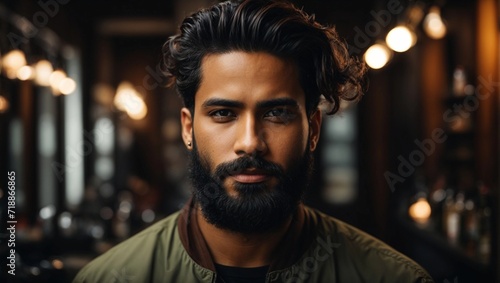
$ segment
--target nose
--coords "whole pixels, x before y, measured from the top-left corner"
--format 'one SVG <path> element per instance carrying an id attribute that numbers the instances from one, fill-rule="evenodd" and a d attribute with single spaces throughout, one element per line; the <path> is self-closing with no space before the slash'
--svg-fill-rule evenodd
<path id="1" fill-rule="evenodd" d="M 234 151 L 238 156 L 245 155 L 263 155 L 267 152 L 268 148 L 266 142 L 266 129 L 260 126 L 253 115 L 240 116 L 240 124 L 237 131 L 237 137 L 234 146 Z"/>

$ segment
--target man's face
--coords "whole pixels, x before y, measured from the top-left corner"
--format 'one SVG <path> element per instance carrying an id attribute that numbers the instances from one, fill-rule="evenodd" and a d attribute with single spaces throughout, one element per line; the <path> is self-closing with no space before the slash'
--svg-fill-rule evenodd
<path id="1" fill-rule="evenodd" d="M 235 51 L 231 53 L 206 55 L 202 62 L 200 86 L 195 96 L 194 116 L 184 107 L 181 112 L 184 141 L 193 143 L 191 155 L 191 178 L 195 186 L 195 195 L 208 221 L 218 226 L 239 232 L 245 232 L 269 230 L 282 223 L 296 208 L 307 182 L 311 152 L 315 149 L 319 134 L 321 119 L 319 111 L 308 117 L 306 113 L 305 96 L 299 81 L 298 69 L 293 62 L 262 52 L 251 53 Z M 270 214 L 276 215 L 274 220 Z"/>

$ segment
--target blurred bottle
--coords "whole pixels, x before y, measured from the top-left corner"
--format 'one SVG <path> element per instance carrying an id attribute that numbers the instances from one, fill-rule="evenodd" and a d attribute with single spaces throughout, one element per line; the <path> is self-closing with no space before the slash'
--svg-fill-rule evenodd
<path id="1" fill-rule="evenodd" d="M 467 76 L 465 70 L 462 66 L 457 66 L 454 71 L 453 74 L 453 80 L 452 91 L 454 96 L 461 96 L 465 95 L 465 88 L 467 84 Z"/>
<path id="2" fill-rule="evenodd" d="M 472 257 L 475 257 L 479 240 L 479 214 L 477 210 L 477 206 L 472 198 L 465 201 L 464 226 L 464 241 L 463 243 L 467 254 Z"/>
<path id="3" fill-rule="evenodd" d="M 133 196 L 129 191 L 125 190 L 120 192 L 118 196 L 118 208 L 115 214 L 116 216 L 112 224 L 114 235 L 117 239 L 123 240 L 129 237 L 131 233 L 130 217 L 134 208 Z"/>
<path id="4" fill-rule="evenodd" d="M 459 244 L 460 238 L 461 228 L 461 221 L 464 205 L 463 198 L 463 194 L 458 193 L 455 199 L 453 190 L 447 190 L 447 194 L 444 206 L 443 213 L 443 224 L 444 232 L 448 240 L 451 244 L 455 245 Z"/>
<path id="5" fill-rule="evenodd" d="M 479 233 L 478 256 L 479 260 L 484 263 L 489 263 L 491 254 L 491 217 L 492 211 L 490 203 L 490 195 L 489 188 L 483 184 L 479 184 L 479 205 L 478 209 L 479 221 Z"/>
<path id="6" fill-rule="evenodd" d="M 444 205 L 446 198 L 446 175 L 441 175 L 432 186 L 432 191 L 430 197 L 430 202 L 432 210 L 432 217 L 435 227 L 443 227 L 443 215 Z"/>

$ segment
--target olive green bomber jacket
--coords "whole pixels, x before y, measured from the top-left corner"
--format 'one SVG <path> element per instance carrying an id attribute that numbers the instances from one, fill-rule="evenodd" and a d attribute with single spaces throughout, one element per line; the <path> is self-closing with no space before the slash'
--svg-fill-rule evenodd
<path id="1" fill-rule="evenodd" d="M 307 207 L 301 206 L 295 231 L 290 231 L 291 236 L 283 240 L 290 242 L 279 250 L 277 257 L 283 260 L 279 263 L 272 263 L 265 282 L 306 282 L 351 283 L 362 282 L 379 283 L 392 282 L 397 283 L 434 282 L 425 270 L 413 261 L 382 242 L 359 230 L 345 223 Z M 184 283 L 199 282 L 215 282 L 217 274 L 209 257 L 199 251 L 207 250 L 202 239 L 200 242 L 199 231 L 189 229 L 192 212 L 189 207 L 162 220 L 113 248 L 93 261 L 82 269 L 73 282 L 137 283 L 178 282 Z M 193 244 L 193 236 L 198 244 Z"/>

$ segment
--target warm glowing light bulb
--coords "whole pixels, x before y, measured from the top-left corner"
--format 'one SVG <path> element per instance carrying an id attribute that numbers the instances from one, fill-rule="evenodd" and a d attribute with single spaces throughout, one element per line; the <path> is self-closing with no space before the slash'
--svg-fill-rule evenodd
<path id="1" fill-rule="evenodd" d="M 64 267 L 64 263 L 60 260 L 59 259 L 55 259 L 53 260 L 52 261 L 52 266 L 56 269 L 62 269 Z"/>
<path id="2" fill-rule="evenodd" d="M 446 35 L 447 29 L 441 18 L 440 14 L 440 10 L 438 6 L 434 6 L 430 8 L 428 15 L 424 18 L 423 25 L 424 30 L 428 36 L 434 39 L 440 39 L 444 37 Z"/>
<path id="3" fill-rule="evenodd" d="M 383 44 L 377 43 L 368 48 L 364 55 L 364 59 L 370 68 L 375 69 L 379 69 L 385 66 L 389 60 L 391 56 L 391 51 Z"/>
<path id="4" fill-rule="evenodd" d="M 67 95 L 75 91 L 76 87 L 76 83 L 73 79 L 69 78 L 63 78 L 59 84 L 58 88 L 61 94 Z"/>
<path id="5" fill-rule="evenodd" d="M 114 104 L 118 109 L 127 113 L 129 117 L 135 120 L 139 120 L 144 118 L 147 114 L 147 107 L 143 99 L 137 91 L 130 82 L 124 81 L 119 84 L 114 100 Z"/>
<path id="6" fill-rule="evenodd" d="M 0 96 L 0 113 L 2 113 L 8 110 L 9 106 L 9 102 L 8 101 L 4 96 Z"/>
<path id="7" fill-rule="evenodd" d="M 43 86 L 50 86 L 50 75 L 52 74 L 53 70 L 52 64 L 49 61 L 45 60 L 41 60 L 35 64 L 35 81 L 38 85 Z"/>
<path id="8" fill-rule="evenodd" d="M 386 37 L 386 42 L 389 47 L 393 50 L 397 52 L 404 52 L 413 46 L 416 42 L 416 36 L 411 30 L 404 26 L 397 26 L 388 33 Z"/>
<path id="9" fill-rule="evenodd" d="M 17 74 L 17 78 L 22 81 L 24 81 L 29 80 L 34 78 L 34 71 L 33 67 L 26 65 L 18 69 Z"/>
<path id="10" fill-rule="evenodd" d="M 410 206 L 409 210 L 409 214 L 410 216 L 415 222 L 420 223 L 426 223 L 428 220 L 431 214 L 431 208 L 426 198 L 419 198 L 415 203 Z"/>
<path id="11" fill-rule="evenodd" d="M 5 55 L 2 60 L 2 64 L 4 69 L 5 69 L 7 77 L 10 79 L 15 79 L 17 76 L 17 71 L 22 67 L 26 65 L 26 58 L 24 52 L 20 50 L 16 49 L 17 50 L 12 50 Z"/>
<path id="12" fill-rule="evenodd" d="M 61 94 L 59 88 L 60 84 L 66 77 L 66 73 L 60 69 L 58 70 L 53 71 L 49 77 L 49 82 L 51 87 L 55 95 Z"/>
<path id="13" fill-rule="evenodd" d="M 147 114 L 147 107 L 143 100 L 141 98 L 134 103 L 132 107 L 127 108 L 127 113 L 130 117 L 131 118 L 135 120 L 140 120 L 144 118 Z"/>
<path id="14" fill-rule="evenodd" d="M 129 101 L 132 96 L 132 98 L 136 96 L 137 96 L 136 92 L 133 86 L 130 82 L 124 81 L 119 84 L 114 100 L 114 104 L 119 110 L 126 111 L 126 107 L 127 101 Z"/>

